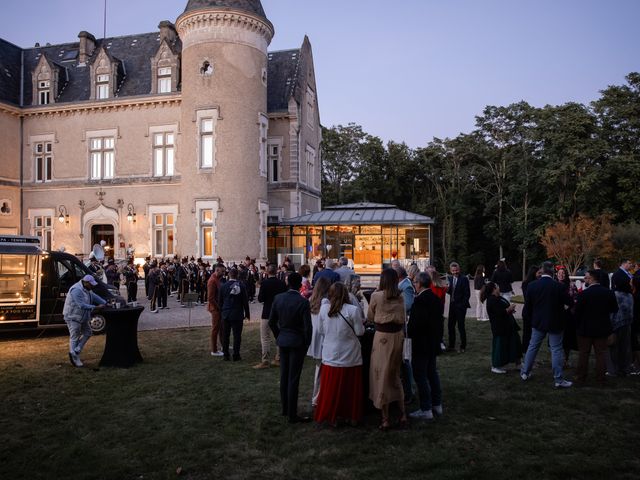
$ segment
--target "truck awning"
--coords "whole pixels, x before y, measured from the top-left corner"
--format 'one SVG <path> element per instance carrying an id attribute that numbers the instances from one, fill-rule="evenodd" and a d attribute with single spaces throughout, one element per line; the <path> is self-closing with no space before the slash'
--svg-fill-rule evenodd
<path id="1" fill-rule="evenodd" d="M 36 245 L 22 244 L 12 244 L 8 245 L 0 245 L 0 254 L 7 254 L 38 255 L 42 255 L 45 253 L 40 247 Z"/>

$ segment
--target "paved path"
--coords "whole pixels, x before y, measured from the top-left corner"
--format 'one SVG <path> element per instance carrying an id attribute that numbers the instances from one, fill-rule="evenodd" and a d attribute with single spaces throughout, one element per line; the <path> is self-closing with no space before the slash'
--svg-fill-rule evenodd
<path id="1" fill-rule="evenodd" d="M 183 308 L 177 300 L 175 295 L 168 298 L 168 309 L 159 310 L 158 313 L 151 313 L 149 309 L 149 301 L 144 294 L 144 282 L 139 282 L 138 297 L 138 303 L 145 308 L 140 317 L 138 327 L 139 331 L 178 328 L 183 328 L 191 326 L 211 326 L 210 314 L 207 309 L 206 305 L 193 305 L 192 308 Z M 256 303 L 250 304 L 252 323 L 257 323 L 260 319 L 262 308 L 262 304 Z M 126 290 L 122 287 L 120 292 L 126 299 Z"/>
<path id="2" fill-rule="evenodd" d="M 168 298 L 168 309 L 160 310 L 156 314 L 149 312 L 149 302 L 144 295 L 144 283 L 141 281 L 139 285 L 138 303 L 146 308 L 141 315 L 139 322 L 139 330 L 155 330 L 160 329 L 183 328 L 191 326 L 211 326 L 210 315 L 205 305 L 195 305 L 191 308 L 182 308 L 174 295 Z M 257 324 L 260 319 L 262 309 L 262 305 L 257 302 L 250 304 L 252 322 Z M 476 303 L 475 294 L 472 290 L 471 301 L 471 308 L 467 313 L 467 317 L 475 317 L 475 309 Z M 521 294 L 520 281 L 513 284 L 516 294 Z M 516 317 L 521 317 L 521 312 L 522 306 L 518 305 L 516 312 Z M 445 308 L 445 317 L 448 312 L 448 296 Z M 121 288 L 121 292 L 126 298 L 126 292 L 124 288 Z"/>

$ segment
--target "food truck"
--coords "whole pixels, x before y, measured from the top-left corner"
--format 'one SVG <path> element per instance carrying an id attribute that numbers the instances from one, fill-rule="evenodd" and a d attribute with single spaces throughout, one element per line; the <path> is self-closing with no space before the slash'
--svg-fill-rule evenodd
<path id="1" fill-rule="evenodd" d="M 0 236 L 0 331 L 29 329 L 66 326 L 62 314 L 65 300 L 69 289 L 85 275 L 93 273 L 77 257 L 63 252 L 49 252 L 41 250 L 39 238 L 20 236 Z M 98 284 L 93 291 L 106 300 L 116 299 L 124 301 L 115 287 L 97 279 Z M 105 327 L 105 319 L 99 314 L 93 314 L 90 323 L 93 333 L 101 333 Z"/>
<path id="2" fill-rule="evenodd" d="M 40 287 L 42 258 L 45 254 L 40 247 L 40 240 L 36 237 L 0 236 L 0 329 L 9 329 L 34 328 L 38 327 L 39 313 Z"/>

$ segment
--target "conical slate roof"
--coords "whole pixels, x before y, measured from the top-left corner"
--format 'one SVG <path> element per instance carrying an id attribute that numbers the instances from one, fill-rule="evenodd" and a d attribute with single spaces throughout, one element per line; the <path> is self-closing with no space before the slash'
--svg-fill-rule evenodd
<path id="1" fill-rule="evenodd" d="M 224 9 L 244 11 L 258 16 L 266 20 L 267 18 L 260 0 L 189 0 L 184 13 L 196 10 L 211 8 L 218 9 Z"/>

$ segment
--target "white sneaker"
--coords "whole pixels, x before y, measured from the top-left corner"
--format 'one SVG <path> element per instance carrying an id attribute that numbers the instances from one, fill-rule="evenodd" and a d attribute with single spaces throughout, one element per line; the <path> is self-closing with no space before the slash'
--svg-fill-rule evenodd
<path id="1" fill-rule="evenodd" d="M 570 388 L 573 384 L 573 382 L 563 379 L 559 381 L 556 381 L 555 384 L 555 388 Z"/>
<path id="2" fill-rule="evenodd" d="M 441 416 L 443 415 L 443 409 L 442 405 L 437 405 L 432 407 L 432 410 L 436 415 Z"/>
<path id="3" fill-rule="evenodd" d="M 530 379 L 531 378 L 533 374 L 531 372 L 527 373 L 521 372 L 520 375 L 520 379 L 521 377 L 522 381 L 526 381 Z"/>
<path id="4" fill-rule="evenodd" d="M 69 352 L 69 357 L 71 361 L 72 364 L 76 367 L 83 367 L 84 365 L 82 361 L 80 359 L 78 355 L 74 352 Z"/>
<path id="5" fill-rule="evenodd" d="M 224 355 L 222 351 L 217 351 L 215 352 L 210 352 L 210 355 L 215 357 L 219 357 Z"/>
<path id="6" fill-rule="evenodd" d="M 409 416 L 410 418 L 424 420 L 431 420 L 434 418 L 431 410 L 417 410 L 417 411 L 410 413 Z"/>
<path id="7" fill-rule="evenodd" d="M 157 308 L 155 309 L 150 311 L 150 313 L 158 313 L 158 309 Z"/>
<path id="8" fill-rule="evenodd" d="M 500 368 L 492 367 L 491 370 L 492 373 L 497 374 L 505 374 L 508 372 L 504 369 Z"/>

